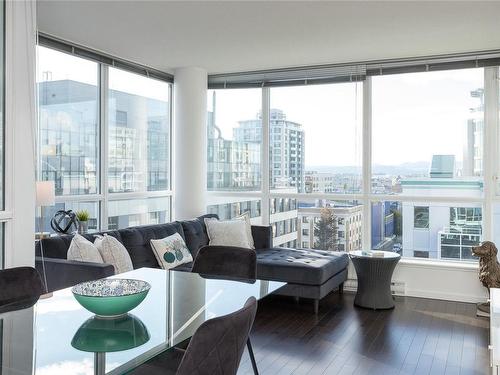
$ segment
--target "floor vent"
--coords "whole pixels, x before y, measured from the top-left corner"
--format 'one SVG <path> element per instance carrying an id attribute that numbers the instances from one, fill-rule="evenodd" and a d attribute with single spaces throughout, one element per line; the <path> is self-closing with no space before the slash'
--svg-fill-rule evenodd
<path id="1" fill-rule="evenodd" d="M 403 296 L 406 295 L 406 285 L 404 282 L 398 281 L 393 281 L 391 284 L 391 290 L 393 295 Z M 348 280 L 344 282 L 344 289 L 347 291 L 356 292 L 357 288 L 357 279 L 348 279 Z"/>

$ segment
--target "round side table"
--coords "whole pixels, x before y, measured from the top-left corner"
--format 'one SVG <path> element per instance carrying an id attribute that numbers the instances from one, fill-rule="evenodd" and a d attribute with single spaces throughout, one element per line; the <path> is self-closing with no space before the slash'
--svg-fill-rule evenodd
<path id="1" fill-rule="evenodd" d="M 356 297 L 355 295 L 354 305 L 360 307 L 372 309 L 391 309 L 395 307 L 390 287 L 393 272 L 401 257 L 398 253 L 383 251 L 383 256 L 378 256 L 368 255 L 360 250 L 348 253 L 356 270 L 358 283 Z"/>

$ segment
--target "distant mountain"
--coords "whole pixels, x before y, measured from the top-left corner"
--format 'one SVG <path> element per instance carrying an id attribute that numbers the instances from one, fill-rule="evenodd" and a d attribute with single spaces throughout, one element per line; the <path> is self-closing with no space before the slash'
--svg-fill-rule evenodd
<path id="1" fill-rule="evenodd" d="M 420 174 L 429 174 L 430 164 L 429 162 L 414 162 L 412 163 L 405 163 L 397 165 L 381 165 L 375 164 L 372 169 L 372 174 L 403 175 Z M 361 173 L 361 167 L 351 166 L 306 166 L 305 171 L 316 171 L 322 173 L 349 174 L 354 174 Z"/>

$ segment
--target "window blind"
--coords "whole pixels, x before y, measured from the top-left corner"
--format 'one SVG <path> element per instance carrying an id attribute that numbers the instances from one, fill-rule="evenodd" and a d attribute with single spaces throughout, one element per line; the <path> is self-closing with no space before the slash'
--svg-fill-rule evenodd
<path id="1" fill-rule="evenodd" d="M 324 65 L 318 66 L 260 71 L 223 74 L 209 75 L 208 80 L 209 88 L 236 88 L 285 86 L 294 85 L 303 85 L 342 82 L 351 82 L 364 80 L 366 76 L 366 69 L 364 65 Z"/>
<path id="2" fill-rule="evenodd" d="M 500 50 L 492 50 L 479 52 L 430 56 L 400 59 L 391 59 L 360 62 L 349 64 L 338 64 L 291 68 L 233 73 L 208 75 L 208 85 L 209 89 L 232 88 L 269 87 L 282 86 L 362 81 L 368 76 L 408 73 L 457 69 L 475 68 L 493 66 L 500 66 Z"/>
<path id="3" fill-rule="evenodd" d="M 61 40 L 39 32 L 38 37 L 38 45 L 50 48 L 99 63 L 107 65 L 152 78 L 172 83 L 174 79 L 173 75 L 156 69 L 132 62 L 99 52 Z"/>

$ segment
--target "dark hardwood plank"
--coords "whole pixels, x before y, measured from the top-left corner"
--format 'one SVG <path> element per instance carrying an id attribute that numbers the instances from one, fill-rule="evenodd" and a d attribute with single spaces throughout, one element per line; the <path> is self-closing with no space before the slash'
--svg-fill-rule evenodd
<path id="1" fill-rule="evenodd" d="M 292 298 L 271 296 L 259 302 L 258 312 L 251 334 L 252 342 L 259 371 L 263 375 L 414 375 L 418 374 L 461 375 L 485 375 L 489 373 L 488 342 L 488 319 L 475 317 L 475 304 L 406 297 L 395 297 L 395 310 L 377 311 L 353 307 L 354 295 L 349 293 L 340 294 L 332 293 L 322 301 L 318 315 L 314 314 L 311 302 L 306 300 L 296 304 Z M 246 350 L 237 375 L 252 375 L 253 371 Z M 162 374 L 162 369 L 148 368 L 148 375 Z"/>

